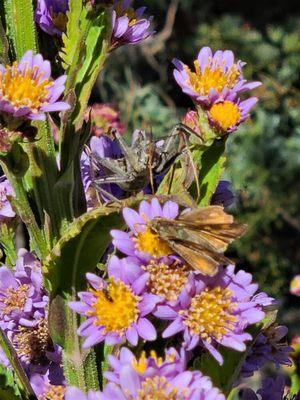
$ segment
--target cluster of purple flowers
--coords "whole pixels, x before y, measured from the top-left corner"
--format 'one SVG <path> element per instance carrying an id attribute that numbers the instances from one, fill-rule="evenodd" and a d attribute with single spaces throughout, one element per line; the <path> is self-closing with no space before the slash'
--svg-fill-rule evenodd
<path id="1" fill-rule="evenodd" d="M 135 10 L 132 6 L 132 0 L 118 0 L 114 2 L 112 12 L 112 27 L 111 50 L 126 44 L 136 44 L 141 42 L 153 34 L 151 27 L 152 18 L 147 18 L 142 15 L 144 15 L 145 7 L 141 7 Z M 69 7 L 69 0 L 39 0 L 38 3 L 35 16 L 37 22 L 42 30 L 51 35 L 61 36 L 66 29 L 67 19 L 67 14 Z"/>
<path id="2" fill-rule="evenodd" d="M 40 263 L 33 254 L 24 249 L 19 249 L 18 256 L 16 264 L 13 270 L 8 269 L 5 265 L 0 267 L 0 326 L 15 349 L 27 375 L 37 396 L 44 396 L 45 392 L 49 390 L 54 386 L 63 386 L 64 380 L 61 365 L 61 351 L 59 347 L 53 344 L 49 334 L 47 316 L 48 297 L 42 286 L 42 280 L 41 267 Z M 5 368 L 10 368 L 9 362 L 2 350 L 1 352 L 1 363 Z"/>
<path id="3" fill-rule="evenodd" d="M 178 59 L 174 59 L 173 63 L 175 67 L 174 74 L 174 78 L 184 93 L 190 96 L 196 106 L 202 108 L 205 112 L 210 123 L 216 130 L 222 134 L 226 134 L 235 131 L 239 125 L 249 117 L 249 112 L 257 101 L 257 97 L 252 97 L 245 100 L 241 99 L 240 94 L 260 86 L 261 82 L 247 82 L 243 75 L 242 69 L 246 63 L 239 61 L 235 61 L 233 52 L 229 50 L 223 51 L 219 50 L 214 53 L 209 47 L 203 47 L 200 51 L 197 58 L 194 62 L 194 71 Z M 188 120 L 195 119 L 195 115 L 189 114 Z"/>
<path id="4" fill-rule="evenodd" d="M 84 347 L 89 347 L 104 341 L 108 345 L 123 344 L 127 342 L 135 347 L 139 340 L 152 341 L 168 339 L 181 344 L 179 352 L 181 356 L 173 349 L 172 366 L 160 362 L 156 369 L 152 361 L 144 355 L 137 361 L 134 354 L 126 348 L 122 348 L 119 358 L 110 356 L 111 371 L 105 374 L 109 382 L 102 393 L 89 394 L 88 399 L 104 399 L 102 400 L 145 398 L 147 393 L 151 397 L 151 390 L 169 394 L 171 399 L 224 399 L 223 395 L 212 385 L 210 379 L 197 372 L 188 371 L 186 361 L 192 358 L 195 349 L 209 352 L 221 365 L 224 361 L 219 348 L 226 347 L 242 352 L 246 350 L 246 343 L 253 339 L 246 328 L 263 320 L 267 308 L 274 305 L 275 301 L 264 293 L 257 293 L 258 285 L 252 282 L 252 275 L 243 271 L 235 272 L 235 268 L 232 264 L 225 268 L 221 266 L 217 275 L 213 277 L 206 277 L 189 269 L 154 232 L 149 229 L 147 222 L 156 217 L 175 219 L 180 213 L 179 207 L 174 201 L 168 201 L 161 205 L 156 197 L 150 201 L 141 201 L 138 211 L 124 207 L 123 216 L 129 231 L 112 230 L 113 246 L 126 256 L 122 259 L 114 255 L 109 260 L 107 269 L 108 277 L 107 281 L 93 274 L 86 274 L 91 290 L 78 294 L 80 301 L 72 302 L 70 307 L 86 318 L 78 330 L 78 334 L 85 337 Z M 264 349 L 264 358 L 279 364 L 287 364 L 290 348 L 284 344 L 278 344 L 287 331 L 280 326 L 273 334 L 273 344 Z M 250 354 L 245 365 L 245 371 L 252 362 Z M 71 394 L 78 393 L 77 389 L 71 389 Z"/>

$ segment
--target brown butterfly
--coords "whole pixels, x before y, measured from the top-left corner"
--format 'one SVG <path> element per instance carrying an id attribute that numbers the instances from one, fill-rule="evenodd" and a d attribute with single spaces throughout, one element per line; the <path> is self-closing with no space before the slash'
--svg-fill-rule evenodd
<path id="1" fill-rule="evenodd" d="M 201 208 L 197 208 L 182 214 L 174 220 L 170 219 L 157 217 L 148 222 L 151 230 L 158 234 L 159 238 L 168 243 L 169 247 L 189 264 L 194 269 L 205 275 L 213 276 L 217 273 L 219 264 L 230 264 L 231 261 L 223 255 L 229 244 L 246 232 L 246 225 L 234 222 L 233 216 L 227 214 L 221 206 L 208 206 Z"/>

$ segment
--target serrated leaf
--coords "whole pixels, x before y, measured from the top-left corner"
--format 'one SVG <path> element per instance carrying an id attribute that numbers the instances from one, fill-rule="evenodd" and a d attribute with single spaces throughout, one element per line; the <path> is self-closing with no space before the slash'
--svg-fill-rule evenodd
<path id="1" fill-rule="evenodd" d="M 62 38 L 64 44 L 61 50 L 60 55 L 64 69 L 66 70 L 70 69 L 72 65 L 76 63 L 79 59 L 80 47 L 84 45 L 83 40 L 82 42 L 84 31 L 83 21 L 85 20 L 84 15 L 81 16 L 82 12 L 86 13 L 86 9 L 83 9 L 83 4 L 82 0 L 69 0 L 69 10 L 67 13 L 68 23 L 67 21 L 66 33 L 63 33 Z"/>
<path id="2" fill-rule="evenodd" d="M 19 60 L 27 50 L 32 50 L 36 53 L 38 49 L 36 31 L 34 17 L 33 5 L 31 0 L 5 0 L 6 24 L 8 28 L 9 35 L 13 43 L 15 54 Z"/>

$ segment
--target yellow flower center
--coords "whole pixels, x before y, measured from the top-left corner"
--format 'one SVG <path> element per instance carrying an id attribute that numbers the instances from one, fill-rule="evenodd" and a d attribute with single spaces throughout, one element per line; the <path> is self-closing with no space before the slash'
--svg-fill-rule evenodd
<path id="1" fill-rule="evenodd" d="M 175 262 L 170 265 L 163 263 L 156 263 L 152 260 L 149 265 L 143 267 L 146 271 L 150 273 L 150 278 L 148 284 L 149 289 L 152 293 L 161 297 L 168 301 L 173 301 L 177 300 L 179 295 L 186 284 L 188 279 L 189 271 L 188 267 L 177 262 Z"/>
<path id="2" fill-rule="evenodd" d="M 137 395 L 136 400 L 183 400 L 187 397 L 189 390 L 188 388 L 183 389 L 175 387 L 171 387 L 166 378 L 162 376 L 156 376 L 147 378 L 141 384 L 141 389 L 137 390 Z M 181 392 L 179 395 L 179 390 Z M 128 398 L 131 400 L 131 397 Z"/>
<path id="3" fill-rule="evenodd" d="M 132 365 L 138 374 L 142 375 L 146 371 L 148 363 L 148 360 L 146 356 L 146 352 L 144 350 L 141 354 L 140 358 L 136 358 L 132 361 Z M 175 356 L 174 354 L 167 354 L 165 358 L 161 357 L 158 357 L 154 349 L 150 351 L 150 356 L 158 367 L 160 367 L 163 363 L 168 362 L 174 362 Z"/>
<path id="4" fill-rule="evenodd" d="M 19 331 L 14 337 L 13 341 L 17 349 L 18 355 L 26 358 L 30 362 L 34 364 L 41 363 L 44 359 L 47 351 L 51 342 L 47 321 L 48 320 L 42 318 L 36 327 L 31 328 L 23 327 L 19 327 Z"/>
<path id="5" fill-rule="evenodd" d="M 217 103 L 212 106 L 209 112 L 211 117 L 218 125 L 221 129 L 225 131 L 238 123 L 241 117 L 241 114 L 237 105 L 234 103 L 230 101 L 225 101 L 221 103 Z"/>
<path id="6" fill-rule="evenodd" d="M 64 386 L 59 386 L 61 385 L 56 386 L 52 385 L 48 385 L 43 395 L 39 396 L 39 400 L 63 400 L 64 398 L 65 393 L 66 389 Z"/>
<path id="7" fill-rule="evenodd" d="M 53 83 L 47 79 L 42 80 L 43 72 L 37 73 L 38 68 L 36 66 L 32 68 L 25 68 L 22 72 L 18 70 L 18 68 L 16 61 L 12 66 L 7 66 L 5 71 L 0 73 L 0 94 L 3 99 L 8 101 L 15 107 L 28 107 L 35 111 L 39 109 L 42 104 L 45 104 L 45 100 L 47 96 L 49 88 Z"/>
<path id="8" fill-rule="evenodd" d="M 136 247 L 139 251 L 147 253 L 156 258 L 159 258 L 171 254 L 172 252 L 170 248 L 166 242 L 159 238 L 160 237 L 149 228 L 147 227 L 143 232 L 139 232 L 134 240 L 135 241 Z"/>
<path id="9" fill-rule="evenodd" d="M 135 322 L 136 322 L 139 314 L 138 305 L 140 298 L 132 293 L 132 289 L 120 281 L 117 282 L 112 278 L 105 290 L 91 290 L 97 300 L 92 305 L 94 311 L 88 313 L 88 315 L 96 316 L 95 325 L 103 326 L 106 332 L 117 332 L 121 334 Z"/>
<path id="10" fill-rule="evenodd" d="M 183 322 L 189 329 L 192 334 L 198 335 L 209 343 L 213 339 L 219 340 L 231 330 L 232 330 L 237 319 L 237 318 L 233 313 L 237 305 L 237 304 L 231 301 L 232 293 L 228 288 L 217 287 L 213 289 L 206 288 L 202 293 L 197 295 L 193 298 L 189 309 L 180 311 L 180 313 L 184 318 Z"/>
<path id="11" fill-rule="evenodd" d="M 135 24 L 138 20 L 135 10 L 131 7 L 123 8 L 121 3 L 116 5 L 114 8 L 115 11 L 117 15 L 117 17 L 126 16 L 129 20 L 129 26 L 131 26 Z"/>
<path id="12" fill-rule="evenodd" d="M 136 358 L 132 361 L 132 365 L 134 369 L 135 369 L 137 373 L 142 375 L 146 370 L 147 368 L 147 360 L 146 353 L 144 350 L 141 354 L 140 358 Z"/>
<path id="13" fill-rule="evenodd" d="M 27 298 L 27 294 L 29 289 L 29 285 L 25 284 L 22 284 L 24 285 L 21 285 L 16 289 L 9 287 L 5 292 L 6 297 L 1 301 L 5 304 L 2 310 L 3 315 L 7 315 L 16 310 L 18 310 L 22 309 L 25 305 Z"/>
<path id="14" fill-rule="evenodd" d="M 236 83 L 238 78 L 240 74 L 236 65 L 234 64 L 230 67 L 229 67 L 225 73 L 224 68 L 217 66 L 211 66 L 213 67 L 206 66 L 202 74 L 198 60 L 194 60 L 194 67 L 195 71 L 193 71 L 188 67 L 186 65 L 186 72 L 188 73 L 190 85 L 191 88 L 201 95 L 207 95 L 211 89 L 215 89 L 219 94 L 225 88 L 233 88 Z"/>

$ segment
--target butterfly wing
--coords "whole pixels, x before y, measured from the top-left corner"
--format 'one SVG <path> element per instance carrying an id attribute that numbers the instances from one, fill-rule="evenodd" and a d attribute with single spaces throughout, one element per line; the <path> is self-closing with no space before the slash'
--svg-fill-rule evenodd
<path id="1" fill-rule="evenodd" d="M 210 206 L 189 211 L 180 215 L 177 219 L 173 220 L 162 218 L 156 218 L 151 221 L 152 227 L 163 240 L 167 241 L 173 251 L 183 258 L 190 266 L 206 275 L 212 276 L 215 274 L 220 263 L 229 264 L 230 260 L 223 255 L 231 242 L 242 235 L 246 229 L 246 225 L 235 223 L 233 217 L 224 212 L 223 207 L 217 206 Z"/>
<path id="2" fill-rule="evenodd" d="M 189 243 L 186 243 L 170 241 L 169 244 L 172 249 L 176 253 L 188 263 L 192 269 L 196 270 L 204 275 L 213 276 L 218 272 L 218 268 L 219 264 L 230 264 L 230 260 L 222 255 L 209 251 L 206 249 L 197 248 Z"/>

